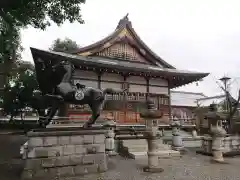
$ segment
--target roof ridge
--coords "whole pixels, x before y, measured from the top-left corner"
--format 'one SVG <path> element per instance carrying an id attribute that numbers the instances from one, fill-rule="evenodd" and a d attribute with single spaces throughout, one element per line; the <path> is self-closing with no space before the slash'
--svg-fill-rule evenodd
<path id="1" fill-rule="evenodd" d="M 149 57 L 151 59 L 155 61 L 154 64 L 155 64 L 159 67 L 163 65 L 165 68 L 176 69 L 176 68 L 161 58 L 160 56 L 150 49 L 150 48 L 138 35 L 132 26 L 132 22 L 130 21 L 128 17 L 129 13 L 127 13 L 123 18 L 119 20 L 118 26 L 116 27 L 115 31 L 101 40 L 97 41 L 96 42 L 81 48 L 78 50 L 71 53 L 71 54 L 75 54 L 82 53 L 87 51 L 91 52 L 91 49 L 93 49 L 100 45 L 104 44 L 109 41 L 115 38 L 124 28 L 128 29 L 134 38 L 140 45 L 144 49 L 148 52 L 146 53 Z"/>
<path id="2" fill-rule="evenodd" d="M 203 98 L 196 99 L 199 100 L 206 100 L 216 98 L 221 98 L 225 96 L 226 95 L 218 95 L 214 96 L 210 96 Z"/>
<path id="3" fill-rule="evenodd" d="M 206 97 L 208 97 L 202 93 L 195 92 L 185 91 L 179 91 L 171 90 L 171 94 L 172 92 L 175 93 L 180 93 L 191 94 L 202 95 Z"/>

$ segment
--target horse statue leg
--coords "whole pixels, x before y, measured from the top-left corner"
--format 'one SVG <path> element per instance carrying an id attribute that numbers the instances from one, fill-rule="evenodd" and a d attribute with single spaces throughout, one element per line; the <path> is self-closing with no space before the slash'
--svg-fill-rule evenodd
<path id="1" fill-rule="evenodd" d="M 45 109 L 38 109 L 39 120 L 38 121 L 40 127 L 45 127 L 45 124 L 44 126 L 46 118 Z"/>
<path id="2" fill-rule="evenodd" d="M 84 125 L 85 128 L 90 127 L 95 123 L 97 119 L 100 115 L 101 110 L 104 103 L 104 98 L 100 98 L 96 101 L 92 101 L 92 102 L 88 104 L 92 111 L 92 116 L 90 118 Z"/>
<path id="3" fill-rule="evenodd" d="M 48 125 L 55 115 L 57 111 L 59 108 L 58 103 L 57 102 L 53 102 L 53 104 L 50 110 L 47 115 L 46 120 L 44 125 L 46 125 L 44 126 Z"/>

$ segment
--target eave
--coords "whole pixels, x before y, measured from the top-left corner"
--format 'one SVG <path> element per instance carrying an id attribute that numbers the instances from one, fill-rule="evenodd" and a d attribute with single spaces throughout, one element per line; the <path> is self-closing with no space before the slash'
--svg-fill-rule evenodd
<path id="1" fill-rule="evenodd" d="M 38 58 L 40 58 L 44 61 L 47 61 L 51 60 L 53 64 L 54 64 L 62 60 L 70 61 L 72 63 L 77 67 L 86 67 L 93 70 L 100 69 L 104 69 L 111 72 L 117 72 L 126 73 L 130 75 L 134 75 L 154 77 L 159 77 L 168 80 L 170 88 L 174 88 L 191 83 L 191 82 L 198 81 L 205 77 L 209 75 L 209 73 L 205 73 L 189 71 L 177 70 L 178 69 L 162 68 L 148 65 L 124 61 L 120 61 L 113 59 L 109 59 L 97 57 L 88 57 L 70 54 L 59 52 L 48 51 L 32 48 L 31 49 L 35 64 Z"/>

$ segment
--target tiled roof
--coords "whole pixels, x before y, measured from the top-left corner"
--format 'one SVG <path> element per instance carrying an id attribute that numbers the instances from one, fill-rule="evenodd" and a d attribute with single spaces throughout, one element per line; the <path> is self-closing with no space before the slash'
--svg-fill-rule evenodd
<path id="1" fill-rule="evenodd" d="M 197 105 L 197 99 L 203 98 L 207 98 L 206 97 L 203 93 L 184 92 L 185 91 L 171 91 L 171 105 L 174 106 L 179 106 L 196 107 Z"/>
<path id="2" fill-rule="evenodd" d="M 136 63 L 128 61 L 112 59 L 110 59 L 102 57 L 88 57 L 76 55 L 60 52 L 56 52 L 47 50 L 43 50 L 32 48 L 31 49 L 35 64 L 36 62 L 38 57 L 48 60 L 50 59 L 56 62 L 56 63 L 62 60 L 66 60 L 71 62 L 77 66 L 81 66 L 82 65 L 91 67 L 92 66 L 103 68 L 117 69 L 138 73 L 148 73 L 153 75 L 158 76 L 166 77 L 167 76 L 171 78 L 172 85 L 170 85 L 170 88 L 178 87 L 182 85 L 197 81 L 207 76 L 210 73 L 204 73 L 191 71 L 174 69 L 157 67 L 155 66 L 151 66 L 146 64 Z"/>
<path id="3" fill-rule="evenodd" d="M 167 68 L 175 69 L 176 68 L 165 61 L 161 58 L 148 47 L 142 40 L 138 35 L 132 26 L 132 24 L 128 17 L 128 14 L 125 16 L 121 19 L 120 20 L 117 27 L 113 33 L 101 40 L 97 42 L 92 44 L 85 47 L 83 47 L 73 53 L 73 54 L 77 54 L 93 50 L 93 49 L 101 46 L 106 43 L 115 38 L 125 29 L 127 29 L 131 34 L 136 42 L 148 53 L 145 54 L 149 54 L 149 60 L 153 60 L 157 67 L 162 65 Z"/>
<path id="4" fill-rule="evenodd" d="M 198 99 L 197 102 L 200 106 L 206 107 L 213 103 L 218 104 L 223 103 L 221 102 L 225 101 L 226 97 L 225 95 L 219 95 L 217 96 L 207 97 Z"/>

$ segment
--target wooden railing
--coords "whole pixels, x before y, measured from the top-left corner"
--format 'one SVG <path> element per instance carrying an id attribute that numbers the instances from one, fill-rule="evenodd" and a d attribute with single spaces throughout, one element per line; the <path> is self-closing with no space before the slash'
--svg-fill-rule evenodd
<path id="1" fill-rule="evenodd" d="M 103 110 L 102 116 L 104 116 L 104 114 L 108 112 L 112 112 L 115 119 L 119 121 L 121 123 L 138 123 L 142 124 L 144 122 L 143 121 L 140 117 L 139 112 L 140 114 L 141 109 L 145 108 L 145 102 L 148 96 L 151 100 L 153 100 L 154 101 L 156 108 L 163 112 L 165 117 L 169 118 L 168 113 L 169 115 L 168 103 L 169 101 L 168 96 L 145 93 L 132 93 L 130 92 L 126 94 L 120 93 L 122 94 L 110 94 L 106 95 L 106 102 L 104 107 Z M 90 109 L 88 105 L 69 105 L 69 110 L 68 110 L 70 114 L 86 114 L 86 110 L 90 112 L 87 114 L 91 114 Z"/>
<path id="2" fill-rule="evenodd" d="M 109 94 L 105 97 L 107 102 L 114 101 L 121 101 L 122 105 L 122 106 L 118 108 L 119 110 L 123 108 L 124 107 L 128 107 L 128 104 L 134 103 L 135 102 L 141 104 L 145 102 L 148 95 L 150 99 L 153 100 L 156 107 L 159 107 L 163 105 L 168 105 L 169 103 L 169 97 L 168 97 L 164 95 L 160 95 L 145 93 L 127 93 L 127 95 L 121 94 Z M 89 109 L 88 105 L 69 105 L 69 108 L 72 110 L 87 110 Z"/>

